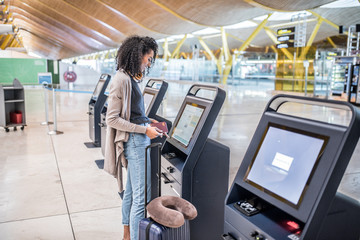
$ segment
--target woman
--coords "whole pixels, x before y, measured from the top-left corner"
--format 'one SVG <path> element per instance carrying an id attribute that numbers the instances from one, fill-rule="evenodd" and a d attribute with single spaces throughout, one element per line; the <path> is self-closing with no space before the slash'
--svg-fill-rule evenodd
<path id="1" fill-rule="evenodd" d="M 116 73 L 111 83 L 109 95 L 106 121 L 108 126 L 105 153 L 105 162 L 104 169 L 118 179 L 120 193 L 123 191 L 122 178 L 122 166 L 127 167 L 127 181 L 122 204 L 122 222 L 124 226 L 124 240 L 138 240 L 138 231 L 139 221 L 144 217 L 145 165 L 145 147 L 150 144 L 150 140 L 160 135 L 160 131 L 157 128 L 148 126 L 148 123 L 157 121 L 146 118 L 143 97 L 138 85 L 142 80 L 143 75 L 147 72 L 155 60 L 158 48 L 156 41 L 152 38 L 146 37 L 133 36 L 126 39 L 119 48 L 116 58 Z M 150 195 L 150 174 L 148 174 L 148 192 Z M 148 169 L 150 172 L 150 162 L 149 160 Z"/>

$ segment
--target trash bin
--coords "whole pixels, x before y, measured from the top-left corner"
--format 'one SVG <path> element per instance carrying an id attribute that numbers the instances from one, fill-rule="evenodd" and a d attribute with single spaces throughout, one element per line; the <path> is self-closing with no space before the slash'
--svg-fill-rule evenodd
<path id="1" fill-rule="evenodd" d="M 20 111 L 13 111 L 15 112 L 10 112 L 10 122 L 14 124 L 21 124 L 22 122 L 22 112 Z"/>

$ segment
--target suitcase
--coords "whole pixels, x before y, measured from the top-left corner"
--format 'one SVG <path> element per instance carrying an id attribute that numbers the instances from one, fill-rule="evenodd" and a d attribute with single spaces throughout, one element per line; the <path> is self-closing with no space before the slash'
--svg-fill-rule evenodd
<path id="1" fill-rule="evenodd" d="M 189 220 L 185 220 L 185 224 L 178 228 L 172 228 L 164 226 L 156 222 L 150 218 L 147 218 L 147 213 L 146 209 L 147 203 L 147 191 L 145 191 L 145 218 L 139 221 L 139 240 L 190 240 L 190 229 Z M 158 175 L 157 173 L 158 181 L 158 195 L 161 196 L 161 149 L 162 143 L 153 143 L 146 147 L 145 151 L 145 166 L 147 166 L 147 149 L 149 148 L 158 147 Z M 147 179 L 147 170 L 145 170 L 145 179 Z M 147 184 L 145 180 L 145 189 L 147 189 Z"/>

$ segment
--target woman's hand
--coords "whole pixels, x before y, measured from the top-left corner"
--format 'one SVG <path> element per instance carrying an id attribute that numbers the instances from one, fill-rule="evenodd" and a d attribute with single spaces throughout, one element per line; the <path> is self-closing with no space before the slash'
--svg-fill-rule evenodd
<path id="1" fill-rule="evenodd" d="M 154 119 L 150 118 L 151 123 L 158 123 L 158 121 Z"/>
<path id="2" fill-rule="evenodd" d="M 151 139 L 153 139 L 161 135 L 161 132 L 157 131 L 158 128 L 154 127 L 147 127 L 146 131 L 146 135 Z"/>

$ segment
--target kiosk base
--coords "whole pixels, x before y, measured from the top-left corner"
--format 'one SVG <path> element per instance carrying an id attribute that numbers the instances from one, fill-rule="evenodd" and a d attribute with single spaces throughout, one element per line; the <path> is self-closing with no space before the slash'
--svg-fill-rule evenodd
<path id="1" fill-rule="evenodd" d="M 322 225 L 321 229 L 316 236 L 311 236 L 311 240 L 332 240 L 347 239 L 356 240 L 360 239 L 360 230 L 358 217 L 360 216 L 360 204 L 355 200 L 338 192 L 337 192 L 329 211 Z M 259 225 L 269 225 L 269 223 L 253 225 L 252 221 L 249 217 L 245 215 L 236 221 L 237 227 L 225 221 L 225 233 L 222 237 L 222 239 L 230 240 L 241 239 L 282 239 L 290 240 L 288 239 L 296 240 L 301 239 L 301 233 L 294 232 L 279 237 L 279 230 L 282 226 L 271 226 L 270 228 L 274 230 L 273 232 L 265 231 L 259 228 Z M 233 207 L 229 205 L 226 206 L 226 215 L 230 216 L 232 211 L 239 211 Z M 260 221 L 266 221 L 267 217 L 260 212 L 256 218 Z M 267 210 L 271 212 L 271 209 Z"/>
<path id="2" fill-rule="evenodd" d="M 88 148 L 96 148 L 101 147 L 101 146 L 93 142 L 85 142 L 84 145 Z"/>

